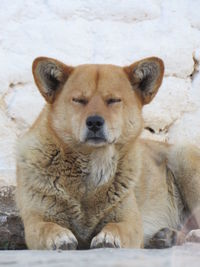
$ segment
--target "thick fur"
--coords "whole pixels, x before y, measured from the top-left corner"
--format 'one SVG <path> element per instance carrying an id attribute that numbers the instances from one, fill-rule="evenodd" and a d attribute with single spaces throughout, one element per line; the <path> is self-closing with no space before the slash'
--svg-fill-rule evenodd
<path id="1" fill-rule="evenodd" d="M 157 58 L 148 58 L 124 68 L 110 65 L 83 65 L 75 68 L 69 67 L 53 59 L 45 58 L 37 58 L 33 64 L 33 72 L 36 83 L 40 91 L 48 102 L 37 120 L 31 128 L 21 139 L 18 146 L 17 169 L 17 201 L 24 224 L 27 245 L 31 249 L 82 249 L 104 247 L 138 248 L 151 245 L 152 237 L 165 235 L 172 236 L 166 228 L 178 230 L 190 214 L 195 214 L 195 219 L 200 226 L 200 221 L 198 209 L 200 204 L 200 152 L 196 149 L 189 146 L 181 148 L 162 143 L 142 140 L 139 136 L 143 127 L 142 106 L 150 102 L 155 95 L 162 81 L 164 69 L 162 61 Z M 86 141 L 87 128 L 85 123 L 88 116 L 98 115 L 105 119 L 105 125 L 104 129 L 105 141 L 98 143 Z"/>

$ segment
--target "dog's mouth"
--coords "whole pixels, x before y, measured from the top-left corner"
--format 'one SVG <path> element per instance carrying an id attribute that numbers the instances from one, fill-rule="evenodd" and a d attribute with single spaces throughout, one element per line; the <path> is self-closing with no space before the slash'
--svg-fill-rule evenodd
<path id="1" fill-rule="evenodd" d="M 108 141 L 107 140 L 105 136 L 102 132 L 98 132 L 94 133 L 95 132 L 88 131 L 87 135 L 85 139 L 85 143 L 93 145 L 99 145 L 104 144 Z"/>
<path id="2" fill-rule="evenodd" d="M 86 139 L 86 142 L 99 144 L 100 143 L 105 143 L 107 140 L 105 138 L 99 137 L 90 137 Z"/>

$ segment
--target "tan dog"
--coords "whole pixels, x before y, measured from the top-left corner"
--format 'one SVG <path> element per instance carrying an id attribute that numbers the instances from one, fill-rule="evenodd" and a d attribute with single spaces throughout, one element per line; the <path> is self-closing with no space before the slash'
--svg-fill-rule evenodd
<path id="1" fill-rule="evenodd" d="M 33 73 L 37 86 L 47 103 L 36 122 L 21 140 L 18 147 L 17 170 L 17 200 L 25 228 L 26 243 L 30 249 L 82 249 L 104 247 L 138 248 L 143 246 L 150 247 L 166 247 L 175 244 L 176 232 L 170 229 L 177 229 L 184 222 L 186 217 L 197 209 L 200 204 L 200 152 L 190 147 L 180 148 L 152 141 L 146 141 L 138 139 L 143 127 L 142 106 L 152 100 L 162 82 L 164 67 L 162 60 L 153 57 L 142 60 L 124 68 L 111 65 L 83 65 L 75 68 L 67 66 L 56 60 L 42 57 L 36 59 L 33 64 Z M 198 236 L 200 229 L 189 234 L 188 239 L 193 240 Z M 200 218 L 196 217 L 196 221 L 200 224 Z"/>

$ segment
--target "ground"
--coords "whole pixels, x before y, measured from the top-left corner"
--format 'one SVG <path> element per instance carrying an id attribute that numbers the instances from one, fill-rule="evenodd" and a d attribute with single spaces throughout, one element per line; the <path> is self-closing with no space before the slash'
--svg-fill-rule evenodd
<path id="1" fill-rule="evenodd" d="M 131 267 L 135 266 L 161 267 L 200 267 L 200 244 L 188 243 L 182 246 L 176 246 L 172 248 L 160 250 L 140 249 L 99 249 L 83 251 L 30 251 L 26 250 L 16 251 L 0 251 L 0 266 L 11 266 L 13 267 L 18 266 L 22 267 L 29 266 L 29 267 L 36 266 L 40 266 L 44 267 L 48 266 L 59 267 L 65 266 L 70 267 L 84 267 L 89 266 L 94 267 L 99 266 L 108 267 Z"/>

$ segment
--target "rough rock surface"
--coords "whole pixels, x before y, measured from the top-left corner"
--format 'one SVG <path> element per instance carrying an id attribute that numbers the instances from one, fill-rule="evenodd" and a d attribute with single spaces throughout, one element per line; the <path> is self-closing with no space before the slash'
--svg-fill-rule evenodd
<path id="1" fill-rule="evenodd" d="M 25 249 L 26 247 L 24 239 L 24 234 L 23 225 L 18 213 L 15 202 L 14 195 L 15 188 L 12 186 L 9 187 L 5 186 L 4 187 L 0 187 L 0 250 L 13 249 Z"/>
<path id="2" fill-rule="evenodd" d="M 151 267 L 191 267 L 199 267 L 200 253 L 200 245 L 191 243 L 183 246 L 170 248 L 170 249 L 159 250 L 131 249 L 99 249 L 83 251 L 65 251 L 61 252 L 57 251 L 11 251 L 0 251 L 0 266 L 25 267 L 40 266 L 47 267 L 51 266 L 58 267 L 79 267 L 77 266 L 86 267 L 101 267 L 99 266 L 108 267 L 134 267 L 132 266 L 142 267 L 146 266 Z"/>

